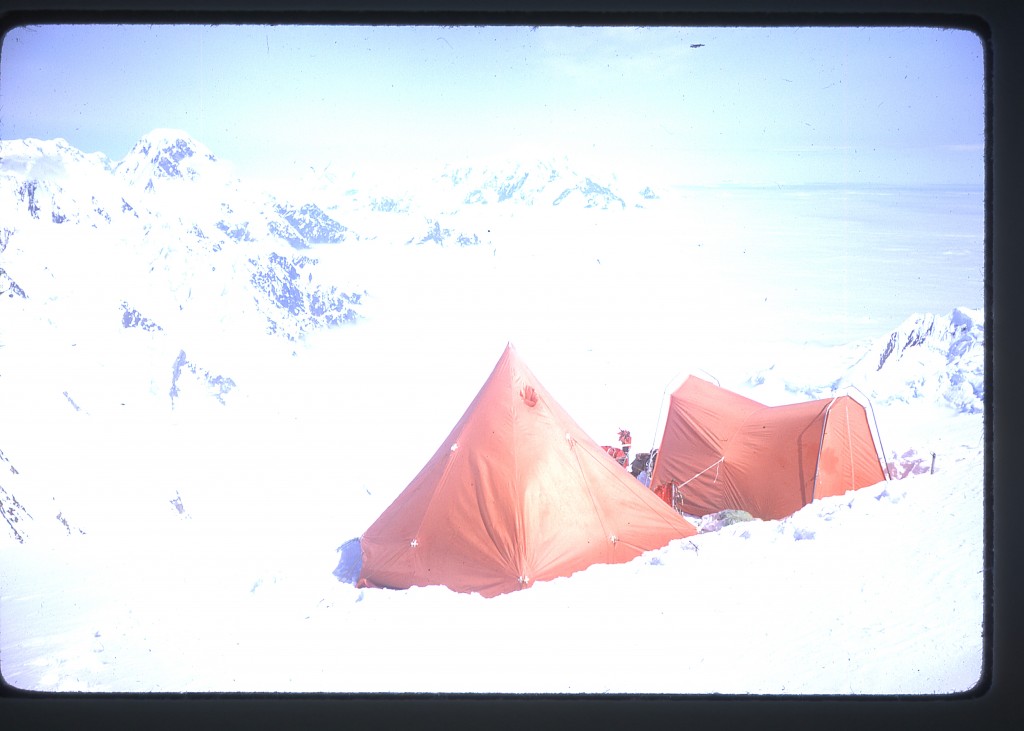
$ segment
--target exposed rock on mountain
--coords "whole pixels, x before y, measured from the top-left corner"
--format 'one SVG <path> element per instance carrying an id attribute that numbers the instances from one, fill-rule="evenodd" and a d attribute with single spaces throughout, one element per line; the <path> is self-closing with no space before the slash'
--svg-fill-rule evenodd
<path id="1" fill-rule="evenodd" d="M 17 476 L 19 472 L 0 448 L 0 511 L 10 532 L 19 543 L 24 543 L 28 532 L 29 521 L 34 520 L 28 512 L 13 493 L 8 491 L 5 486 L 11 476 Z"/>
<path id="2" fill-rule="evenodd" d="M 823 398 L 840 389 L 856 387 L 876 403 L 910 402 L 921 399 L 965 413 L 979 413 L 983 410 L 984 392 L 984 320 L 982 311 L 956 307 L 949 315 L 914 314 L 889 334 L 854 350 L 848 347 L 814 366 L 800 362 L 805 378 L 800 382 L 780 380 L 774 365 L 753 375 L 747 382 L 751 386 L 771 385 L 782 386 L 786 392 L 802 398 Z M 796 370 L 793 363 L 783 363 L 780 369 L 788 373 Z"/>
<path id="3" fill-rule="evenodd" d="M 455 232 L 449 228 L 442 228 L 439 221 L 428 219 L 426 233 L 421 237 L 414 236 L 406 243 L 418 245 L 431 244 L 444 247 L 450 245 L 463 247 L 480 245 L 481 241 L 478 235 Z"/>
<path id="4" fill-rule="evenodd" d="M 984 320 L 980 311 L 957 307 L 948 315 L 923 314 L 911 316 L 887 337 L 876 342 L 862 359 L 852 366 L 839 384 L 856 383 L 867 384 L 873 396 L 885 401 L 905 401 L 917 398 L 940 400 L 959 412 L 976 413 L 983 411 L 984 391 Z"/>
<path id="5" fill-rule="evenodd" d="M 252 286 L 263 296 L 256 302 L 269 323 L 267 332 L 283 334 L 290 339 L 295 339 L 303 332 L 318 328 L 335 326 L 356 321 L 359 316 L 355 308 L 361 301 L 361 293 L 345 293 L 333 285 L 321 285 L 315 282 L 313 270 L 318 263 L 317 259 L 300 255 L 290 259 L 273 252 L 264 259 L 251 259 L 252 273 L 250 279 Z"/>
<path id="6" fill-rule="evenodd" d="M 27 298 L 25 291 L 11 278 L 3 268 L 0 268 L 0 295 L 6 294 L 8 297 L 12 298 L 16 296 L 22 298 Z"/>
<path id="7" fill-rule="evenodd" d="M 317 244 L 331 244 L 345 241 L 348 229 L 326 214 L 316 204 L 306 204 L 297 209 L 279 204 L 274 208 L 287 225 L 274 221 L 270 224 L 272 233 L 290 244 L 297 249 L 307 249 Z"/>
<path id="8" fill-rule="evenodd" d="M 181 350 L 172 365 L 171 382 L 169 393 L 172 405 L 181 394 L 183 385 L 183 376 L 190 374 L 194 377 L 195 382 L 202 386 L 222 404 L 226 404 L 225 397 L 237 385 L 232 378 L 221 375 L 216 375 L 189 360 L 184 350 Z"/>
<path id="9" fill-rule="evenodd" d="M 126 302 L 122 301 L 121 306 L 123 313 L 122 324 L 124 328 L 140 328 L 146 331 L 162 331 L 163 328 L 148 318 L 143 316 L 136 310 L 130 307 Z"/>

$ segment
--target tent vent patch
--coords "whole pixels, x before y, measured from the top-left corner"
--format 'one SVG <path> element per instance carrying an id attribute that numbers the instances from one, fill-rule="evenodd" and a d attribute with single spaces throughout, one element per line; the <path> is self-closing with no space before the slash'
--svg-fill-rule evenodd
<path id="1" fill-rule="evenodd" d="M 538 396 L 535 390 L 532 386 L 525 386 L 520 394 L 524 401 L 528 407 L 534 407 L 538 402 Z"/>

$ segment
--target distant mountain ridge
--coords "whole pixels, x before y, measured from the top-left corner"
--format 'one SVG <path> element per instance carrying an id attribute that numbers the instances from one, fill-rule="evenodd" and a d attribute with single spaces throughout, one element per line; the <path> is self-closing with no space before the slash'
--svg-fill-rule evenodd
<path id="1" fill-rule="evenodd" d="M 124 223 L 122 213 L 135 220 L 158 218 L 165 223 L 177 220 L 185 231 L 200 232 L 206 237 L 220 234 L 238 240 L 266 239 L 269 243 L 284 242 L 297 250 L 324 243 L 340 243 L 355 234 L 309 201 L 294 202 L 259 191 L 234 176 L 233 168 L 183 131 L 157 130 L 143 137 L 122 160 L 112 164 L 103 154 L 86 155 L 64 141 L 8 140 L 0 142 L 0 200 L 17 199 L 32 219 L 100 227 Z"/>
<path id="2" fill-rule="evenodd" d="M 3 244 L 9 263 L 0 279 L 5 292 L 31 297 L 33 293 L 18 277 L 20 240 L 43 225 L 72 226 L 136 242 L 131 253 L 149 260 L 149 274 L 163 270 L 179 281 L 193 270 L 232 273 L 251 265 L 259 277 L 246 277 L 260 293 L 276 303 L 269 281 L 289 279 L 287 256 L 277 250 L 308 250 L 317 245 L 342 244 L 356 237 L 350 230 L 311 202 L 293 203 L 250 188 L 234 176 L 231 168 L 203 145 L 179 130 L 157 130 L 143 137 L 122 160 L 113 164 L 100 154 L 85 155 L 64 141 L 13 140 L 0 142 L 0 209 L 4 214 Z M 336 288 L 322 291 L 310 279 L 292 286 L 308 289 L 309 300 L 330 300 L 333 316 L 322 325 L 353 319 L 354 311 L 350 309 L 361 294 L 351 294 L 343 313 Z M 296 335 L 298 330 L 271 316 L 271 329 Z M 290 306 L 282 312 L 296 315 L 296 307 Z M 62 238 L 73 234 L 67 229 Z"/>
<path id="3" fill-rule="evenodd" d="M 577 173 L 567 160 L 558 162 L 540 161 L 530 163 L 512 162 L 448 168 L 441 174 L 441 180 L 451 185 L 457 200 L 466 205 L 494 205 L 508 202 L 529 205 L 545 205 L 556 206 L 570 204 L 583 208 L 595 208 L 605 210 L 610 208 L 623 209 L 627 207 L 626 201 L 610 187 L 611 182 L 599 183 L 589 176 Z"/>
<path id="4" fill-rule="evenodd" d="M 33 218 L 101 227 L 117 223 L 120 212 L 144 219 L 147 211 L 164 219 L 179 218 L 185 229 L 245 241 L 263 238 L 271 242 L 282 241 L 296 249 L 344 242 L 362 236 L 345 220 L 363 212 L 392 213 L 410 219 L 403 242 L 423 243 L 423 231 L 444 214 L 491 205 L 607 210 L 642 207 L 659 198 L 649 182 L 627 185 L 610 172 L 582 172 L 566 158 L 519 160 L 508 158 L 447 166 L 432 178 L 412 183 L 403 176 L 367 178 L 359 169 L 341 175 L 333 164 L 308 171 L 302 181 L 281 181 L 287 189 L 268 192 L 237 177 L 232 166 L 183 130 L 156 129 L 143 136 L 121 160 L 113 162 L 101 153 L 85 154 L 62 139 L 44 141 L 33 139 L 0 141 L 0 199 L 15 193 Z M 449 226 L 452 244 L 485 243 L 487 232 Z M 436 237 L 434 243 L 446 246 L 449 242 Z"/>

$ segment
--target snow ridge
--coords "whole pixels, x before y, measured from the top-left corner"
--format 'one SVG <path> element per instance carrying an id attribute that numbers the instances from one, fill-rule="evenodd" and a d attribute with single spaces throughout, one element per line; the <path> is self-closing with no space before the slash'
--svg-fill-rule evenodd
<path id="1" fill-rule="evenodd" d="M 983 412 L 985 347 L 984 336 L 984 316 L 981 310 L 959 307 L 948 314 L 913 314 L 890 333 L 866 343 L 839 347 L 812 362 L 805 362 L 805 354 L 798 352 L 756 372 L 747 379 L 745 386 L 766 392 L 775 391 L 781 400 L 797 397 L 806 399 L 825 398 L 840 390 L 853 388 L 861 391 L 876 404 L 887 405 L 902 403 L 925 402 L 951 409 L 956 413 L 976 414 Z"/>
<path id="2" fill-rule="evenodd" d="M 455 200 L 464 205 L 473 206 L 505 204 L 557 206 L 569 204 L 582 208 L 611 209 L 623 209 L 627 207 L 626 200 L 612 188 L 618 183 L 610 173 L 599 181 L 575 170 L 566 159 L 558 160 L 540 160 L 530 163 L 515 161 L 496 161 L 480 165 L 448 166 L 440 176 L 438 183 L 450 186 Z M 632 197 L 636 206 L 656 196 L 648 186 Z"/>
<path id="3" fill-rule="evenodd" d="M 944 403 L 959 413 L 982 413 L 984 398 L 984 319 L 981 311 L 967 308 L 955 308 L 949 315 L 913 314 L 888 336 L 877 340 L 863 357 L 849 369 L 838 385 L 842 386 L 863 384 L 873 398 L 883 403 L 916 399 L 927 399 Z"/>

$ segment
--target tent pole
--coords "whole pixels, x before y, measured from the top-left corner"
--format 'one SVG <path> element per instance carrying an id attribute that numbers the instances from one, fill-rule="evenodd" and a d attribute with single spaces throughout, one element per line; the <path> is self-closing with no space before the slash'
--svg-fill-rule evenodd
<path id="1" fill-rule="evenodd" d="M 882 442 L 881 435 L 876 416 L 871 399 L 859 388 L 853 385 L 849 385 L 845 388 L 854 390 L 861 394 L 866 401 L 871 414 L 871 418 L 874 427 L 873 432 L 873 436 L 878 442 L 876 451 L 880 455 L 879 460 L 885 480 L 888 481 L 892 479 L 889 473 L 886 462 L 884 446 Z"/>
<path id="2" fill-rule="evenodd" d="M 677 386 L 681 374 L 689 371 L 678 371 L 664 387 L 656 423 L 652 435 L 652 444 L 648 452 L 652 454 L 655 449 L 660 447 L 659 431 L 663 431 L 662 417 L 665 413 L 665 401 L 670 399 L 670 392 L 675 390 L 672 386 Z M 653 477 L 653 466 L 652 468 L 652 479 Z"/>
<path id="3" fill-rule="evenodd" d="M 816 488 L 817 480 L 820 468 L 821 456 L 825 434 L 827 427 L 831 408 L 837 399 L 834 395 L 831 400 L 824 410 L 824 416 L 818 451 L 816 457 L 814 479 L 813 477 L 812 488 L 811 503 L 816 497 Z"/>

